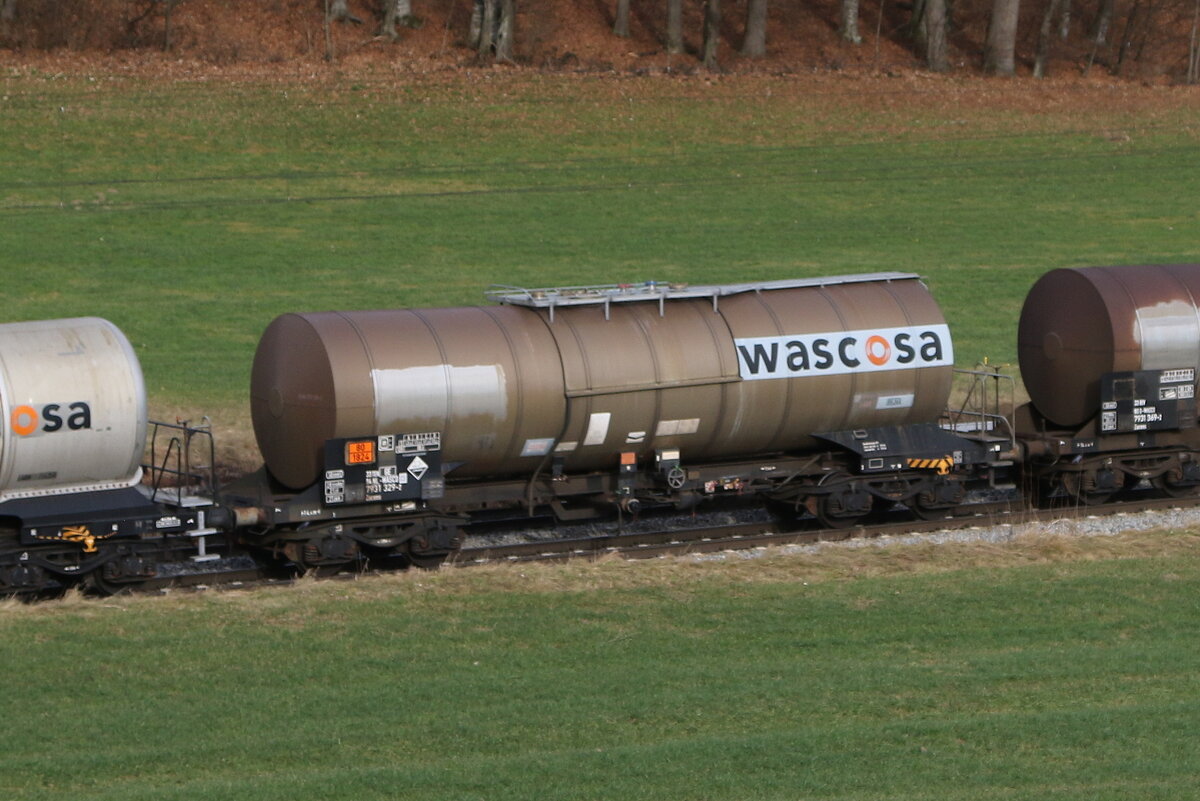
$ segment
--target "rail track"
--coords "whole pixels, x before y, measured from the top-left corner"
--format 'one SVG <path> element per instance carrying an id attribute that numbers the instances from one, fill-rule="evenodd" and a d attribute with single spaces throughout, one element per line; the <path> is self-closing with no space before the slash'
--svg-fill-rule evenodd
<path id="1" fill-rule="evenodd" d="M 778 521 L 757 521 L 649 532 L 600 534 L 594 536 L 464 547 L 448 563 L 455 566 L 464 567 L 505 562 L 545 562 L 575 559 L 595 559 L 610 556 L 632 559 L 644 559 L 675 555 L 716 552 L 840 540 L 926 533 L 969 528 L 1048 522 L 1063 519 L 1198 507 L 1200 499 L 1136 497 L 1100 505 L 1057 505 L 1042 509 L 1020 508 L 1008 503 L 977 504 L 964 513 L 931 520 L 914 519 L 901 513 L 867 524 L 841 529 L 818 528 L 811 525 L 790 526 Z"/>
<path id="2" fill-rule="evenodd" d="M 775 517 L 684 526 L 685 516 L 671 515 L 639 520 L 588 524 L 588 534 L 569 530 L 566 536 L 556 536 L 546 527 L 529 531 L 493 530 L 469 536 L 467 545 L 445 562 L 445 567 L 462 568 L 511 563 L 554 562 L 608 558 L 641 559 L 735 551 L 854 539 L 864 539 L 1086 518 L 1109 515 L 1196 508 L 1200 506 L 1200 498 L 1154 497 L 1150 492 L 1139 492 L 1126 499 L 1095 506 L 1060 504 L 1040 509 L 1021 508 L 1015 501 L 972 504 L 956 515 L 932 520 L 915 519 L 898 510 L 864 524 L 842 529 L 819 528 L 811 517 L 786 522 Z M 302 578 L 297 574 L 284 572 L 276 565 L 252 567 L 244 561 L 218 573 L 191 572 L 154 578 L 138 585 L 114 588 L 96 584 L 81 585 L 85 593 L 96 595 L 126 593 L 147 595 L 227 589 L 248 589 L 287 586 Z M 391 572 L 367 565 L 358 569 L 328 570 L 315 574 L 318 580 L 343 580 Z"/>

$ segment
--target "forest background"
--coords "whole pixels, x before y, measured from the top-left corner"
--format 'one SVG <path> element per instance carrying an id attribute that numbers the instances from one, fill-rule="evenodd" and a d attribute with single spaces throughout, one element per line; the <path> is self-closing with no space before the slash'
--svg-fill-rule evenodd
<path id="1" fill-rule="evenodd" d="M 420 73 L 493 63 L 577 72 L 688 73 L 695 71 L 793 73 L 852 70 L 893 71 L 918 68 L 941 72 L 1050 75 L 1100 73 L 1143 80 L 1195 83 L 1200 75 L 1200 0 L 775 0 L 262 0 L 0 0 L 0 48 L 10 48 L 16 61 L 27 61 L 32 53 L 108 54 L 129 61 L 158 50 L 162 61 L 214 65 L 280 65 L 315 59 L 355 66 L 373 62 Z"/>

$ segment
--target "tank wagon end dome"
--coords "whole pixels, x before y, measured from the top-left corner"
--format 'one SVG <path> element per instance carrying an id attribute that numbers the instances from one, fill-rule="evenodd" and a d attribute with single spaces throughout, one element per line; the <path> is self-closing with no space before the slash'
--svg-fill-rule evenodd
<path id="1" fill-rule="evenodd" d="M 334 436 L 337 416 L 337 401 L 334 390 L 334 370 L 321 328 L 334 330 L 330 336 L 337 336 L 337 314 L 325 313 L 307 315 L 285 314 L 272 321 L 262 335 L 253 361 L 250 391 L 252 424 L 260 452 L 275 477 L 288 486 L 299 487 L 310 481 L 319 469 L 321 454 L 310 445 Z"/>
<path id="2" fill-rule="evenodd" d="M 0 324 L 0 499 L 130 486 L 138 481 L 147 428 L 146 394 L 141 367 L 132 344 L 114 323 L 97 316 Z"/>

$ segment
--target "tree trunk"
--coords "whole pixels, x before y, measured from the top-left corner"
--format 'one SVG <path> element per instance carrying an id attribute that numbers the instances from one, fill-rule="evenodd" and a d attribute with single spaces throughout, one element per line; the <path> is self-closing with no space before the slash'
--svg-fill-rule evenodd
<path id="1" fill-rule="evenodd" d="M 1200 78 L 1200 47 L 1198 47 L 1198 34 L 1200 34 L 1200 0 L 1196 0 L 1189 43 L 1189 56 L 1187 78 L 1187 84 L 1195 84 Z"/>
<path id="2" fill-rule="evenodd" d="M 926 63 L 931 70 L 938 72 L 946 72 L 950 68 L 947 49 L 947 13 L 946 0 L 925 0 L 920 25 Z"/>
<path id="3" fill-rule="evenodd" d="M 749 0 L 747 7 L 745 31 L 745 35 L 741 52 L 744 56 L 757 58 L 765 55 L 766 51 L 765 47 L 767 22 L 768 0 Z"/>
<path id="4" fill-rule="evenodd" d="M 613 30 L 614 35 L 624 38 L 629 38 L 629 24 L 630 4 L 629 0 L 617 0 L 615 20 Z"/>
<path id="5" fill-rule="evenodd" d="M 1094 48 L 1107 44 L 1107 37 L 1111 21 L 1115 6 L 1115 0 L 1100 0 L 1100 6 L 1092 27 L 1091 34 Z"/>
<path id="6" fill-rule="evenodd" d="M 1071 0 L 1063 0 L 1062 7 L 1061 20 L 1059 26 L 1059 37 L 1064 41 L 1068 39 L 1070 31 L 1071 13 Z"/>
<path id="7" fill-rule="evenodd" d="M 683 52 L 682 25 L 682 0 L 667 0 L 667 53 L 677 54 Z"/>
<path id="8" fill-rule="evenodd" d="M 497 61 L 513 61 L 515 32 L 515 0 L 500 0 L 498 27 L 496 37 L 495 57 Z"/>
<path id="9" fill-rule="evenodd" d="M 0 5 L 0 21 L 7 22 L 12 22 L 15 18 L 16 12 L 16 8 L 18 0 L 4 0 Z"/>
<path id="10" fill-rule="evenodd" d="M 495 0 L 476 0 L 476 4 L 480 22 L 475 43 L 477 54 L 482 58 L 490 57 L 493 51 L 496 20 L 496 9 Z"/>
<path id="11" fill-rule="evenodd" d="M 328 6 L 328 18 L 334 21 L 344 22 L 348 21 L 358 24 L 362 24 L 362 19 L 350 13 L 348 6 L 347 0 L 331 0 Z"/>
<path id="12" fill-rule="evenodd" d="M 703 39 L 701 56 L 703 65 L 706 69 L 714 71 L 718 69 L 717 55 L 719 39 L 720 17 L 720 0 L 704 0 Z"/>
<path id="13" fill-rule="evenodd" d="M 1001 76 L 1011 76 L 1015 74 L 1015 44 L 1019 14 L 1019 0 L 994 0 L 985 44 L 984 63 L 984 71 Z"/>
<path id="14" fill-rule="evenodd" d="M 1037 43 L 1033 73 L 1034 77 L 1040 79 L 1045 77 L 1046 71 L 1046 63 L 1049 53 L 1050 44 L 1053 37 L 1054 19 L 1058 14 L 1064 0 L 1049 0 L 1042 20 Z"/>
<path id="15" fill-rule="evenodd" d="M 388 0 L 386 4 L 385 16 L 380 29 L 380 34 L 386 36 L 392 41 L 396 41 L 400 37 L 396 29 L 397 24 L 412 25 L 413 19 L 412 5 L 411 0 Z"/>
<path id="16" fill-rule="evenodd" d="M 178 0 L 167 0 L 164 4 L 164 35 L 163 48 L 164 52 L 169 52 L 171 48 L 171 19 L 172 11 Z"/>
<path id="17" fill-rule="evenodd" d="M 472 11 L 469 23 L 468 44 L 472 49 L 478 50 L 482 33 L 483 9 L 483 5 L 482 0 L 475 0 L 472 4 Z"/>
<path id="18" fill-rule="evenodd" d="M 841 0 L 840 6 L 841 18 L 839 33 L 844 40 L 856 44 L 861 44 L 862 39 L 858 29 L 859 0 Z"/>
<path id="19" fill-rule="evenodd" d="M 1130 10 L 1125 22 L 1118 49 L 1117 59 L 1111 70 L 1113 75 L 1120 75 L 1121 70 L 1130 45 L 1132 40 L 1132 33 L 1134 29 L 1134 24 L 1141 9 L 1141 0 L 1136 0 Z"/>

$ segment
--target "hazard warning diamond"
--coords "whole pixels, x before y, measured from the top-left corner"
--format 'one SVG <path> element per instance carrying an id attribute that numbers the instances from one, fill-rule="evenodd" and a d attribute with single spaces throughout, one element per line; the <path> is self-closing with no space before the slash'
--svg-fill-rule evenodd
<path id="1" fill-rule="evenodd" d="M 417 455 L 408 466 L 408 471 L 418 482 L 428 470 L 428 464 Z"/>

